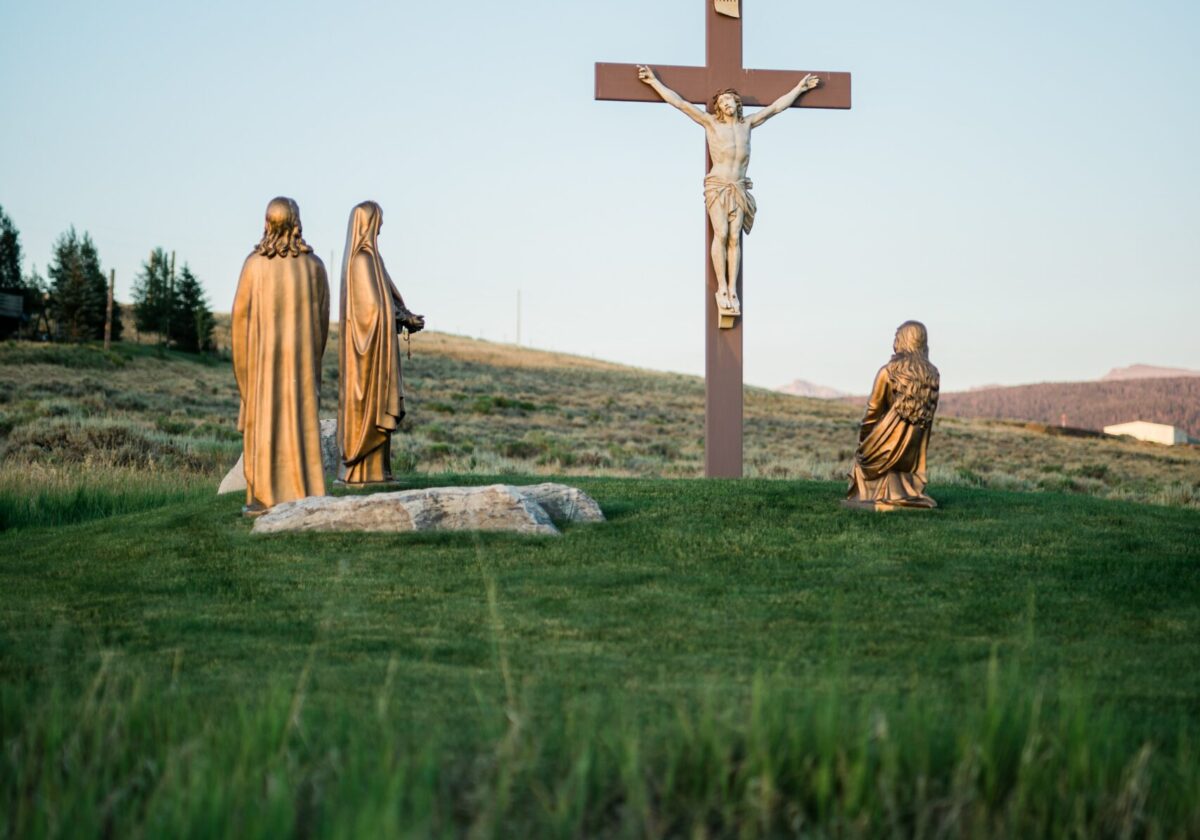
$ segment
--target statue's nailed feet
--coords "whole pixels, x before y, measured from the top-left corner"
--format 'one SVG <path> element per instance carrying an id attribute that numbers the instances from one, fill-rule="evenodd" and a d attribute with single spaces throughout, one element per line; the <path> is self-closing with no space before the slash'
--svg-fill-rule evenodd
<path id="1" fill-rule="evenodd" d="M 728 291 L 719 291 L 715 293 L 715 297 L 718 309 L 723 313 L 730 314 L 740 314 L 740 302 L 736 294 L 732 294 Z"/>

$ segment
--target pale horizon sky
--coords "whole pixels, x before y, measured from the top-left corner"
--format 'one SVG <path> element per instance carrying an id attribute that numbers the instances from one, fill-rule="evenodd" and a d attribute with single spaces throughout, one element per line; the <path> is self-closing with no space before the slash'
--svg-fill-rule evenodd
<path id="1" fill-rule="evenodd" d="M 539 0 L 413 4 L 351 2 L 41 3 L 0 0 L 0 204 L 19 228 L 26 262 L 44 273 L 54 239 L 71 225 L 92 235 L 124 301 L 150 248 L 174 250 L 204 282 L 215 311 L 229 311 L 241 262 L 260 234 L 265 203 L 279 193 L 299 201 L 307 239 L 329 265 L 334 296 L 347 216 L 353 204 L 371 197 L 385 208 L 382 255 L 411 308 L 426 315 L 431 329 L 513 342 L 518 289 L 523 299 L 522 344 L 665 370 L 703 373 L 703 133 L 668 105 L 593 101 L 593 62 L 703 63 L 703 0 Z M 799 378 L 861 394 L 889 353 L 892 330 L 908 317 L 925 321 L 945 391 L 983 385 L 1092 379 L 1131 363 L 1200 369 L 1200 160 L 1200 4 L 1182 0 L 977 4 L 744 0 L 747 67 L 850 71 L 855 81 L 852 111 L 791 110 L 756 131 L 751 168 L 760 213 L 746 244 L 746 383 L 771 387 Z"/>

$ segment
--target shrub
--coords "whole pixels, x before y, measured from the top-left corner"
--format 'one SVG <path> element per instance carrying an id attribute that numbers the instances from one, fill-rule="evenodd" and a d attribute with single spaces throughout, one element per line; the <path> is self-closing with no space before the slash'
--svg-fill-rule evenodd
<path id="1" fill-rule="evenodd" d="M 181 447 L 169 442 L 151 438 L 133 424 L 112 422 L 94 423 L 60 421 L 50 423 L 28 424 L 15 429 L 9 436 L 0 454 L 0 460 L 10 460 L 28 463 L 86 464 L 146 468 L 158 465 L 190 471 L 205 471 L 212 466 Z"/>

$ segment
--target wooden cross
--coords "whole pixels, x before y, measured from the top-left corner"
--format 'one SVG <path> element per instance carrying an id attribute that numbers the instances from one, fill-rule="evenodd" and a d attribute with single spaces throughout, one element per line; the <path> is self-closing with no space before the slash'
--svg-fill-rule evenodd
<path id="1" fill-rule="evenodd" d="M 742 477 L 743 464 L 743 342 L 741 317 L 731 329 L 720 329 L 719 314 L 713 303 L 718 284 L 710 255 L 713 233 L 705 212 L 706 244 L 705 248 L 706 376 L 705 474 L 709 477 Z M 807 71 L 754 70 L 742 68 L 742 17 L 731 17 L 716 10 L 719 2 L 723 10 L 738 7 L 727 0 L 704 0 L 706 12 L 706 65 L 702 67 L 651 65 L 663 83 L 689 102 L 706 105 L 717 90 L 736 88 L 746 106 L 768 105 L 796 85 Z M 595 99 L 600 100 L 663 102 L 656 92 L 638 79 L 637 65 L 596 62 Z M 793 107 L 843 109 L 851 108 L 851 78 L 849 73 L 810 71 L 821 79 L 821 85 L 800 97 Z M 744 309 L 743 272 L 739 271 L 735 287 Z M 706 143 L 705 174 L 712 167 Z"/>

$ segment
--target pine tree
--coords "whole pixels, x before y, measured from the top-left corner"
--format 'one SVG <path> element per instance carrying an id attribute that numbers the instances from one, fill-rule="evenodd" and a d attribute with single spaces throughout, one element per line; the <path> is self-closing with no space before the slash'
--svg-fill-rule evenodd
<path id="1" fill-rule="evenodd" d="M 12 221 L 0 206 L 0 290 L 15 292 L 24 288 L 21 266 L 21 248 L 18 231 Z"/>
<path id="2" fill-rule="evenodd" d="M 51 261 L 48 271 L 51 283 L 50 296 L 50 315 L 56 322 L 59 335 L 66 340 L 83 341 L 103 338 L 106 315 L 108 281 L 101 268 L 97 250 L 88 232 L 79 237 L 73 226 L 55 242 Z M 113 338 L 119 340 L 122 327 L 118 309 L 114 307 Z"/>
<path id="3" fill-rule="evenodd" d="M 178 349 L 195 353 L 212 349 L 212 335 L 214 320 L 208 306 L 205 292 L 200 282 L 185 263 L 179 275 L 174 292 L 174 306 L 170 323 L 171 337 Z"/>
<path id="4" fill-rule="evenodd" d="M 169 328 L 174 302 L 172 268 L 170 260 L 163 248 L 154 248 L 135 279 L 133 295 L 135 321 L 138 331 L 158 333 L 160 342 L 166 344 L 169 339 Z"/>
<path id="5" fill-rule="evenodd" d="M 90 309 L 91 284 L 84 272 L 80 240 L 73 226 L 55 242 L 48 271 L 51 283 L 50 313 L 56 322 L 59 336 L 71 341 L 82 341 L 89 337 L 88 313 Z"/>

